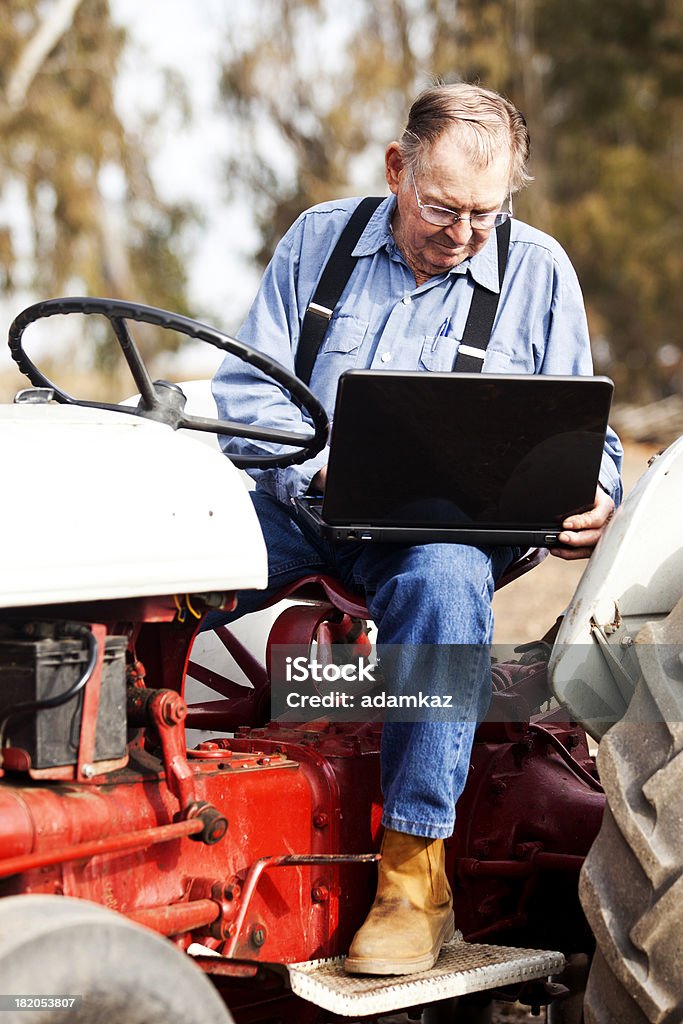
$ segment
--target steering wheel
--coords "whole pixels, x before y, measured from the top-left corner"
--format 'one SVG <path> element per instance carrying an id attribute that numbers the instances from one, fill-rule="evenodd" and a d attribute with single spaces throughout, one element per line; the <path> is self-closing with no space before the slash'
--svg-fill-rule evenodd
<path id="1" fill-rule="evenodd" d="M 157 308 L 119 300 L 85 297 L 68 297 L 48 300 L 29 306 L 16 317 L 9 330 L 8 342 L 12 357 L 34 386 L 50 388 L 57 403 L 112 410 L 161 421 L 176 429 L 182 428 L 296 446 L 296 452 L 284 454 L 229 456 L 237 467 L 284 467 L 302 462 L 316 454 L 324 447 L 329 431 L 329 422 L 324 408 L 306 385 L 279 363 L 237 340 L 201 322 Z M 152 381 L 126 324 L 129 320 L 156 325 L 208 343 L 239 358 L 260 370 L 288 392 L 299 407 L 310 416 L 314 433 L 302 433 L 189 415 L 184 412 L 186 398 L 179 386 L 165 381 Z M 79 400 L 62 391 L 35 366 L 22 347 L 22 334 L 31 323 L 54 315 L 72 313 L 104 315 L 109 321 L 141 396 L 137 407 Z"/>

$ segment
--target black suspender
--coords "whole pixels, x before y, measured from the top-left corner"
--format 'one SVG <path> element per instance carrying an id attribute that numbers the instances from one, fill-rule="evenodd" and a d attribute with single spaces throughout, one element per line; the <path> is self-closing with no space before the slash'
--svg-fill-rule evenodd
<path id="1" fill-rule="evenodd" d="M 463 335 L 453 366 L 453 372 L 481 372 L 500 297 L 500 292 L 493 292 L 476 283 Z M 511 225 L 509 217 L 505 223 L 496 229 L 499 283 L 501 289 L 507 262 Z"/>
<path id="2" fill-rule="evenodd" d="M 374 212 L 383 200 L 383 197 L 365 197 L 354 211 L 342 232 L 328 260 L 303 320 L 296 358 L 295 373 L 304 383 L 309 384 L 315 360 L 328 328 L 330 319 L 354 268 L 356 260 L 352 253 L 362 233 Z"/>
<path id="3" fill-rule="evenodd" d="M 330 319 L 354 268 L 357 258 L 352 256 L 352 252 L 372 215 L 382 201 L 382 197 L 367 197 L 360 202 L 344 228 L 328 260 L 303 319 L 295 365 L 296 374 L 304 383 L 309 384 L 316 357 L 328 328 Z M 481 372 L 501 293 L 492 292 L 475 282 L 471 305 L 462 340 L 453 367 L 454 372 Z M 499 282 L 501 287 L 507 261 L 511 224 L 509 218 L 497 231 L 497 243 Z"/>

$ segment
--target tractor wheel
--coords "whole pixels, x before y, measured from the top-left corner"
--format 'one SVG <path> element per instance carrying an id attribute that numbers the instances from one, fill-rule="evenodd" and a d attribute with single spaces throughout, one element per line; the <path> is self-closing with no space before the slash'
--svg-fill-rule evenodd
<path id="1" fill-rule="evenodd" d="M 663 622 L 647 624 L 638 635 L 636 646 L 641 676 L 625 717 L 609 730 L 599 747 L 598 766 L 608 801 L 602 827 L 585 863 L 580 882 L 581 901 L 596 938 L 597 948 L 586 993 L 585 1014 L 587 1024 L 680 1024 L 683 1017 L 683 745 L 683 598 Z"/>
<path id="2" fill-rule="evenodd" d="M 112 911 L 87 901 L 48 895 L 20 895 L 0 899 L 0 990 L 9 1009 L 0 1015 L 6 1024 L 107 1024 L 114 1021 L 129 1024 L 186 1024 L 190 1021 L 200 1021 L 204 1024 L 231 1024 L 233 1018 L 206 976 L 170 941 Z M 12 1009 L 6 997 L 10 996 L 82 996 L 80 1007 L 71 1009 Z"/>

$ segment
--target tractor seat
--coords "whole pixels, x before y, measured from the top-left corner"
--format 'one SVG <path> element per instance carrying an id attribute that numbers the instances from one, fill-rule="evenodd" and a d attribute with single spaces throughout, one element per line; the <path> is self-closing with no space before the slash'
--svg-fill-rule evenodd
<path id="1" fill-rule="evenodd" d="M 289 584 L 270 597 L 261 607 L 266 608 L 285 599 L 294 599 L 299 602 L 322 603 L 330 604 L 343 613 L 354 618 L 368 618 L 368 611 L 362 595 L 349 589 L 336 578 L 326 574 L 311 574 Z M 548 556 L 548 550 L 544 548 L 531 548 L 521 558 L 511 563 L 494 587 L 496 591 L 512 582 L 541 563 Z"/>
<path id="2" fill-rule="evenodd" d="M 368 612 L 363 595 L 349 589 L 335 577 L 324 574 L 311 574 L 297 580 L 282 588 L 269 598 L 261 607 L 266 608 L 288 599 L 294 599 L 299 603 L 330 604 L 343 613 L 355 618 L 368 618 Z"/>

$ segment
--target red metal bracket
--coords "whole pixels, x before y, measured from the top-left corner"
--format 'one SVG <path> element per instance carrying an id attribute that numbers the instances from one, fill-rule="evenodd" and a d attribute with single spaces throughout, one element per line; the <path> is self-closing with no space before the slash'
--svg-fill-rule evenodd
<path id="1" fill-rule="evenodd" d="M 183 723 L 187 713 L 187 706 L 183 698 L 175 691 L 167 690 L 160 690 L 155 692 L 149 703 L 148 712 L 151 722 L 156 729 L 160 740 L 167 785 L 179 802 L 182 811 L 197 800 L 195 789 L 195 776 L 187 760 L 185 733 Z"/>
<path id="2" fill-rule="evenodd" d="M 230 927 L 231 937 L 222 951 L 222 955 L 227 958 L 234 956 L 250 903 L 260 877 L 264 870 L 274 867 L 309 865 L 326 865 L 344 863 L 372 863 L 381 859 L 380 854 L 313 854 L 270 856 L 260 858 L 251 864 L 246 874 L 243 885 L 238 890 L 241 900 L 240 908 L 234 923 Z"/>

